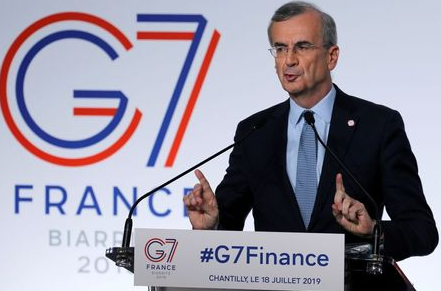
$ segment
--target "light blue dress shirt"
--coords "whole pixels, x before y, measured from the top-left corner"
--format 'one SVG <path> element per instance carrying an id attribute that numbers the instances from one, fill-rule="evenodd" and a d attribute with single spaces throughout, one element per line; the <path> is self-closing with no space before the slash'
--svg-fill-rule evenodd
<path id="1" fill-rule="evenodd" d="M 287 173 L 294 191 L 296 186 L 297 164 L 300 137 L 304 121 L 303 117 L 300 119 L 302 112 L 306 109 L 299 106 L 290 98 L 290 107 L 287 136 L 287 150 L 286 154 L 287 168 Z M 337 93 L 333 85 L 330 91 L 320 102 L 310 109 L 310 110 L 314 111 L 315 125 L 318 133 L 326 145 L 328 136 L 332 112 L 336 94 Z M 317 141 L 317 181 L 320 181 L 320 177 L 322 169 L 325 153 L 324 147 Z"/>

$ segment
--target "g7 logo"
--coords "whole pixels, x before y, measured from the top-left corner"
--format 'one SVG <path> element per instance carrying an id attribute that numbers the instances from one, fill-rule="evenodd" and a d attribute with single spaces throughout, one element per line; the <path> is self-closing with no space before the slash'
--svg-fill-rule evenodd
<path id="1" fill-rule="evenodd" d="M 124 51 L 128 52 L 133 46 L 129 39 L 116 27 L 110 23 L 96 16 L 84 13 L 68 12 L 51 15 L 39 20 L 24 30 L 12 44 L 5 56 L 0 73 L 0 103 L 3 115 L 10 130 L 17 140 L 32 154 L 50 163 L 65 166 L 84 166 L 99 162 L 111 156 L 123 147 L 131 139 L 139 124 L 143 113 L 136 107 L 128 122 L 121 122 L 127 111 L 129 102 L 125 94 L 121 90 L 86 89 L 73 89 L 73 98 L 79 100 L 100 100 L 104 102 L 113 100 L 118 105 L 111 107 L 73 107 L 73 116 L 108 117 L 108 122 L 101 129 L 87 137 L 69 139 L 60 137 L 50 132 L 38 123 L 31 112 L 26 101 L 25 90 L 26 77 L 33 61 L 43 50 L 57 42 L 65 40 L 84 41 L 99 49 L 112 61 L 118 60 L 119 55 L 115 47 L 99 35 L 80 29 L 69 29 L 52 32 L 46 35 L 40 31 L 54 24 L 63 22 L 84 23 L 99 28 L 120 44 Z M 197 24 L 196 32 L 168 32 L 142 31 L 137 33 L 138 41 L 153 40 L 185 40 L 192 42 L 171 98 L 147 163 L 149 167 L 155 166 L 159 154 L 182 92 L 201 40 L 207 21 L 200 15 L 163 15 L 140 14 L 136 17 L 138 22 L 193 22 Z M 164 166 L 171 167 L 173 164 L 203 83 L 220 36 L 218 32 L 214 31 L 209 45 L 186 106 Z M 10 105 L 11 100 L 15 100 L 18 113 L 22 118 L 23 122 L 19 124 Z M 13 62 L 18 63 L 15 78 L 15 86 L 11 86 L 11 78 Z M 99 147 L 95 145 L 106 140 L 115 131 L 119 136 Z M 23 49 L 24 44 L 31 38 L 40 38 L 28 49 Z M 55 149 L 61 149 L 74 152 L 73 157 L 60 154 Z M 30 132 L 41 140 L 37 143 L 28 138 Z M 90 149 L 93 145 L 97 148 L 93 154 Z M 86 154 L 82 156 L 77 152 L 82 149 Z M 25 124 L 28 130 L 22 130 Z"/>
<path id="2" fill-rule="evenodd" d="M 165 239 L 165 241 L 159 238 L 151 238 L 146 244 L 144 250 L 145 255 L 150 261 L 155 262 L 162 262 L 165 258 L 167 263 L 171 263 L 172 261 L 178 245 L 177 239 Z"/>

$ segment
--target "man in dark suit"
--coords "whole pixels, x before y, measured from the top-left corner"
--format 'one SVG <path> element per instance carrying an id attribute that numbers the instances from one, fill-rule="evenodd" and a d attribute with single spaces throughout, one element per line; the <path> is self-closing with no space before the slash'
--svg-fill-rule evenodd
<path id="1" fill-rule="evenodd" d="M 268 33 L 277 73 L 282 86 L 289 94 L 290 98 L 286 101 L 253 115 L 239 123 L 235 139 L 242 139 L 256 123 L 261 126 L 233 149 L 226 175 L 214 194 L 208 182 L 200 171 L 195 172 L 200 182 L 184 200 L 194 229 L 209 229 L 242 230 L 247 216 L 252 210 L 256 231 L 281 231 L 300 232 L 345 233 L 347 243 L 367 240 L 372 237 L 374 226 L 378 223 L 375 208 L 380 209 L 380 216 L 384 207 L 392 220 L 381 222 L 384 242 L 384 254 L 398 260 L 417 255 L 426 255 L 433 251 L 438 242 L 438 233 L 432 213 L 425 199 L 418 173 L 417 164 L 406 135 L 403 122 L 398 112 L 346 94 L 332 83 L 331 72 L 337 65 L 339 51 L 334 19 L 311 4 L 300 2 L 289 2 L 275 12 L 268 29 Z M 372 205 L 353 180 L 345 178 L 343 184 L 342 170 L 338 164 L 317 142 L 303 146 L 308 125 L 303 118 L 305 110 L 313 112 L 319 135 L 344 163 L 375 201 L 376 207 Z M 313 154 L 305 160 L 306 150 L 313 148 Z M 308 168 L 313 161 L 312 172 Z"/>

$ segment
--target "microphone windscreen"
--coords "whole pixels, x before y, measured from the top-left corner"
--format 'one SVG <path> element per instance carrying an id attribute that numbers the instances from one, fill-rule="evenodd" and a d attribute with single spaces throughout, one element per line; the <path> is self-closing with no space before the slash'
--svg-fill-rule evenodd
<path id="1" fill-rule="evenodd" d="M 315 120 L 312 112 L 308 110 L 304 112 L 304 117 L 305 121 L 310 125 L 313 125 L 315 122 Z"/>

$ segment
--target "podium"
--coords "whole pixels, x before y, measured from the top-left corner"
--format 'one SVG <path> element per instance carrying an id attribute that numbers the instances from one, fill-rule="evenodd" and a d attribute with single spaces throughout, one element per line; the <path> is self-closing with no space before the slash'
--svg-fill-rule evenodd
<path id="1" fill-rule="evenodd" d="M 106 256 L 119 265 L 134 273 L 135 286 L 147 286 L 153 291 L 220 290 L 297 290 L 362 291 L 366 290 L 385 291 L 411 291 L 415 289 L 393 259 L 385 257 L 373 258 L 368 251 L 355 251 L 353 247 L 345 248 L 343 234 L 330 234 L 254 232 L 136 229 L 135 247 L 125 248 L 114 247 L 106 251 Z M 381 271 L 372 273 L 372 269 Z"/>

